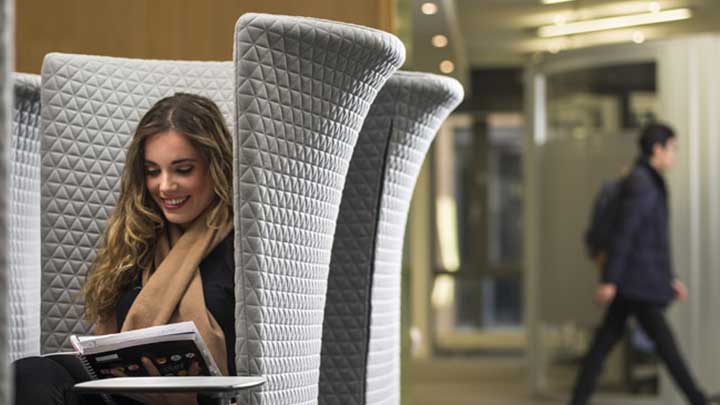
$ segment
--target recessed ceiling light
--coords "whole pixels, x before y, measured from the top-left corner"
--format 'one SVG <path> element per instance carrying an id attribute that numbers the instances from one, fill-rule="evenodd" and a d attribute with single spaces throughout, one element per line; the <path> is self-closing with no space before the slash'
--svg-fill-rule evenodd
<path id="1" fill-rule="evenodd" d="M 632 40 L 637 44 L 641 44 L 645 42 L 645 35 L 640 31 L 635 31 L 634 33 L 633 31 Z"/>
<path id="2" fill-rule="evenodd" d="M 434 3 L 430 2 L 426 2 L 421 5 L 421 10 L 424 14 L 428 15 L 432 15 L 436 14 L 438 10 L 438 6 Z"/>
<path id="3" fill-rule="evenodd" d="M 439 67 L 440 71 L 445 74 L 449 74 L 453 72 L 455 70 L 455 66 L 453 62 L 449 60 L 444 60 L 440 63 Z"/>
<path id="4" fill-rule="evenodd" d="M 448 38 L 444 35 L 439 34 L 434 36 L 433 36 L 431 41 L 433 46 L 440 48 L 446 47 L 448 44 Z"/>
<path id="5" fill-rule="evenodd" d="M 555 4 L 569 2 L 575 0 L 541 0 L 542 4 Z"/>

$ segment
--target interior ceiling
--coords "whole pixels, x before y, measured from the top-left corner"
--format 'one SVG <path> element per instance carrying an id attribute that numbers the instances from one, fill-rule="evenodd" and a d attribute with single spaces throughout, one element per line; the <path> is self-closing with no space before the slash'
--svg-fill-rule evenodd
<path id="1" fill-rule="evenodd" d="M 420 6 L 425 0 L 412 0 L 413 68 L 436 72 L 439 61 L 445 58 L 458 61 L 456 71 L 451 74 L 464 81 L 469 68 L 523 65 L 529 57 L 540 52 L 557 51 L 611 43 L 630 42 L 635 32 L 639 30 L 647 41 L 689 34 L 720 31 L 720 0 L 655 0 L 662 10 L 688 7 L 692 9 L 693 17 L 688 20 L 648 25 L 638 27 L 548 39 L 539 38 L 536 31 L 540 26 L 553 24 L 560 18 L 571 21 L 645 12 L 649 11 L 651 0 L 578 0 L 545 6 L 540 0 L 436 0 L 440 11 L 435 15 L 430 16 L 420 13 Z M 439 33 L 447 35 L 450 40 L 448 47 L 440 50 L 429 44 L 432 36 Z"/>

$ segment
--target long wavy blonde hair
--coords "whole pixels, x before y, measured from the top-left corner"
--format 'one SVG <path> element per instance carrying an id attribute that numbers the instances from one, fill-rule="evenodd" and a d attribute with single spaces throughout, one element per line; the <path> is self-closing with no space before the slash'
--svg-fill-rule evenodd
<path id="1" fill-rule="evenodd" d="M 128 148 L 126 162 L 121 180 L 120 192 L 116 207 L 108 220 L 102 242 L 83 289 L 85 301 L 85 318 L 91 322 L 113 316 L 120 293 L 138 277 L 144 269 L 152 269 L 157 238 L 163 232 L 166 222 L 160 209 L 153 200 L 145 185 L 144 144 L 149 137 L 172 129 L 185 135 L 208 163 L 210 180 L 212 181 L 215 197 L 208 208 L 208 226 L 217 227 L 231 220 L 233 215 L 231 178 L 232 172 L 232 140 L 219 109 L 211 99 L 191 94 L 178 93 L 158 101 L 141 119 Z"/>

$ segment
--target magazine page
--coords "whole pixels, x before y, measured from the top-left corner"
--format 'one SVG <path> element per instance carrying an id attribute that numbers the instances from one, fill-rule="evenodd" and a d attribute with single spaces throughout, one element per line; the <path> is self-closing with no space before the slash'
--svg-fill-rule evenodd
<path id="1" fill-rule="evenodd" d="M 148 358 L 158 370 L 161 376 L 184 376 L 199 375 L 203 376 L 220 375 L 215 364 L 207 361 L 193 340 L 171 340 L 169 341 L 148 343 L 137 346 L 133 346 L 107 352 L 84 355 L 87 364 L 98 378 L 127 377 L 138 377 L 150 375 L 142 362 L 143 357 Z"/>
<path id="2" fill-rule="evenodd" d="M 76 350 L 83 354 L 88 354 L 102 351 L 108 348 L 126 347 L 156 341 L 162 337 L 181 335 L 191 336 L 199 333 L 197 329 L 192 321 L 182 322 L 145 328 L 112 334 L 95 336 L 71 336 L 71 343 Z"/>
<path id="3" fill-rule="evenodd" d="M 87 368 L 98 378 L 145 376 L 149 375 L 141 360 L 142 357 L 147 357 L 163 376 L 212 375 L 221 375 L 216 363 L 193 322 L 177 323 L 100 336 L 71 336 L 71 343 L 83 358 Z"/>

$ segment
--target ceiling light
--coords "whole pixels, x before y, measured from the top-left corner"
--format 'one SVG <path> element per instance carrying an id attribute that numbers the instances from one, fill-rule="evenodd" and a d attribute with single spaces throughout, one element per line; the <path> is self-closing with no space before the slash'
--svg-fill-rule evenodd
<path id="1" fill-rule="evenodd" d="M 448 44 L 448 38 L 444 35 L 436 35 L 434 36 L 433 36 L 431 41 L 433 46 L 440 48 L 446 47 Z"/>
<path id="2" fill-rule="evenodd" d="M 656 1 L 651 1 L 648 6 L 650 11 L 650 12 L 655 13 L 659 12 L 661 9 L 661 8 L 660 4 Z"/>
<path id="3" fill-rule="evenodd" d="M 640 44 L 644 43 L 645 39 L 645 35 L 640 31 L 635 31 L 632 36 L 632 39 L 636 44 Z"/>
<path id="4" fill-rule="evenodd" d="M 440 63 L 439 67 L 440 71 L 445 74 L 449 74 L 453 72 L 455 70 L 455 66 L 453 62 L 449 60 L 444 60 Z"/>
<path id="5" fill-rule="evenodd" d="M 555 54 L 559 53 L 559 52 L 567 47 L 566 43 L 564 42 L 560 42 L 556 41 L 551 43 L 550 43 L 547 48 L 548 52 Z"/>
<path id="6" fill-rule="evenodd" d="M 615 29 L 633 26 L 675 21 L 687 19 L 692 17 L 691 9 L 685 8 L 671 10 L 662 11 L 655 13 L 647 13 L 589 20 L 567 23 L 561 26 L 553 25 L 543 26 L 538 29 L 538 35 L 541 37 L 553 37 L 577 34 L 581 33 Z"/>
<path id="7" fill-rule="evenodd" d="M 421 5 L 421 10 L 424 14 L 428 15 L 432 15 L 436 14 L 438 10 L 438 6 L 434 3 L 430 2 L 426 2 Z"/>
<path id="8" fill-rule="evenodd" d="M 633 33 L 639 30 L 627 29 L 617 30 L 596 32 L 566 37 L 555 38 L 538 41 L 536 46 L 531 49 L 531 51 L 545 52 L 549 52 L 551 47 L 556 49 L 560 52 L 570 49 L 579 49 L 602 45 L 626 43 L 631 42 L 633 38 Z M 658 37 L 651 31 L 642 31 L 646 43 L 651 37 Z"/>
<path id="9" fill-rule="evenodd" d="M 541 0 L 542 4 L 555 4 L 569 2 L 575 0 Z"/>

